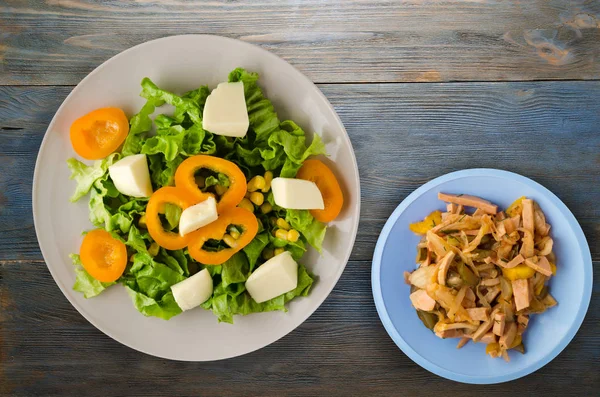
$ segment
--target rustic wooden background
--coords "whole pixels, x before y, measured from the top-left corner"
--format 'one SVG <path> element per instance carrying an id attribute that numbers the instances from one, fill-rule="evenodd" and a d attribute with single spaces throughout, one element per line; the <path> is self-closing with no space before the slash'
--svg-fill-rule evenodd
<path id="1" fill-rule="evenodd" d="M 596 395 L 600 389 L 600 58 L 600 2 L 551 0 L 505 1 L 484 0 L 456 1 L 266 1 L 160 1 L 0 0 L 0 394 L 8 396 L 71 395 L 266 395 L 428 395 L 492 396 L 523 395 Z M 359 233 L 351 259 L 339 283 L 321 308 L 297 330 L 270 346 L 245 356 L 213 363 L 181 363 L 151 357 L 122 346 L 93 327 L 68 303 L 50 276 L 37 245 L 31 214 L 31 182 L 37 151 L 49 121 L 72 87 L 102 62 L 126 48 L 151 39 L 183 33 L 217 34 L 255 43 L 285 58 L 319 85 L 339 113 L 352 140 L 360 169 L 363 197 Z M 531 376 L 504 385 L 478 386 L 454 383 L 430 374 L 407 358 L 387 336 L 376 314 L 369 281 L 372 252 L 381 227 L 396 205 L 420 184 L 449 171 L 472 167 L 493 167 L 517 172 L 535 179 L 557 194 L 575 214 L 588 238 L 595 266 L 592 302 L 584 324 L 571 344 L 552 362 Z"/>

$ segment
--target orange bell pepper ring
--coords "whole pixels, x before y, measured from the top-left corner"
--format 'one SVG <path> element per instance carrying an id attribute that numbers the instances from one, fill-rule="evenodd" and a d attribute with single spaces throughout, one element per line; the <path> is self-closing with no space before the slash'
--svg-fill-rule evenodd
<path id="1" fill-rule="evenodd" d="M 201 202 L 213 195 L 210 193 L 202 192 L 196 183 L 195 178 L 195 173 L 201 169 L 207 169 L 217 173 L 221 173 L 227 176 L 230 182 L 229 188 L 220 198 L 217 205 L 217 210 L 219 214 L 225 212 L 227 209 L 234 208 L 241 202 L 245 195 L 247 190 L 247 184 L 245 176 L 239 167 L 233 162 L 220 158 L 207 155 L 197 155 L 188 158 L 181 163 L 177 169 L 175 175 L 175 183 L 176 187 L 186 190 L 190 196 L 197 202 Z"/>
<path id="2" fill-rule="evenodd" d="M 127 137 L 129 130 L 129 122 L 126 116 L 122 109 L 111 107 L 94 110 L 74 121 L 70 128 L 70 138 L 73 148 L 77 154 L 86 159 L 91 160 L 103 159 L 118 149 Z"/>
<path id="3" fill-rule="evenodd" d="M 202 264 L 207 265 L 219 265 L 225 262 L 251 242 L 258 232 L 258 221 L 253 213 L 243 208 L 237 207 L 229 209 L 222 213 L 216 221 L 205 226 L 195 232 L 191 233 L 190 241 L 188 248 L 191 257 Z M 226 248 L 219 251 L 208 251 L 203 248 L 205 242 L 211 239 L 218 240 L 222 240 L 227 232 L 227 228 L 232 224 L 240 227 L 244 230 L 236 241 L 234 247 Z"/>
<path id="4" fill-rule="evenodd" d="M 124 272 L 128 259 L 126 247 L 124 243 L 116 239 L 108 232 L 103 229 L 96 229 L 87 233 L 84 238 L 80 248 L 80 256 L 81 262 L 85 270 L 95 279 L 102 282 L 112 282 L 117 280 Z"/>
<path id="5" fill-rule="evenodd" d="M 190 235 L 181 236 L 180 234 L 165 230 L 158 215 L 166 203 L 177 205 L 184 210 L 196 203 L 185 190 L 174 187 L 162 187 L 152 194 L 148 203 L 146 210 L 146 222 L 148 231 L 150 235 L 159 246 L 169 250 L 177 250 L 186 247 L 189 241 Z"/>
<path id="6" fill-rule="evenodd" d="M 312 181 L 316 184 L 322 195 L 324 203 L 324 210 L 309 210 L 313 217 L 319 221 L 325 223 L 332 221 L 337 218 L 341 211 L 343 206 L 344 200 L 342 191 L 338 181 L 334 174 L 329 167 L 319 160 L 313 159 L 304 161 L 295 178 Z"/>

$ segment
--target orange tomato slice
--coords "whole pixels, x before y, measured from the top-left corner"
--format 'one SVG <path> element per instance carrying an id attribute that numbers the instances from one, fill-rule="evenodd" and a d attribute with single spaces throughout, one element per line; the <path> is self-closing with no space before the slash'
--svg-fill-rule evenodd
<path id="1" fill-rule="evenodd" d="M 126 138 L 129 131 L 129 122 L 125 114 L 122 109 L 111 107 L 94 110 L 78 119 L 71 125 L 70 132 L 70 137 L 72 145 L 76 153 L 82 157 L 89 160 L 94 160 L 101 159 L 116 151 Z"/>
<path id="2" fill-rule="evenodd" d="M 258 221 L 253 213 L 243 208 L 237 207 L 229 209 L 220 215 L 217 220 L 201 228 L 195 232 L 191 233 L 190 241 L 188 248 L 191 257 L 197 261 L 205 265 L 219 265 L 225 262 L 251 242 L 258 232 Z M 207 251 L 203 249 L 204 244 L 208 239 L 222 240 L 227 232 L 227 227 L 232 224 L 243 227 L 243 232 L 236 241 L 235 247 L 226 248 L 219 251 Z"/>
<path id="3" fill-rule="evenodd" d="M 190 233 L 182 237 L 180 234 L 165 230 L 159 217 L 160 213 L 164 212 L 164 207 L 167 202 L 179 206 L 183 211 L 196 203 L 185 190 L 175 187 L 166 186 L 159 189 L 151 195 L 146 210 L 146 225 L 150 235 L 158 245 L 169 250 L 177 250 L 186 247 L 190 237 Z"/>
<path id="4" fill-rule="evenodd" d="M 95 279 L 102 282 L 111 282 L 115 281 L 123 274 L 128 260 L 126 247 L 124 243 L 116 239 L 109 233 L 102 229 L 97 229 L 89 232 L 85 235 L 80 248 L 80 256 L 81 262 L 86 271 Z"/>
<path id="5" fill-rule="evenodd" d="M 194 198 L 196 202 L 202 202 L 213 194 L 201 191 L 195 181 L 195 175 L 198 170 L 203 169 L 207 169 L 217 173 L 225 174 L 229 179 L 230 185 L 226 192 L 221 196 L 217 205 L 217 212 L 221 213 L 228 209 L 236 207 L 241 202 L 245 195 L 247 190 L 247 184 L 245 176 L 239 167 L 233 162 L 220 158 L 207 155 L 195 155 L 183 161 L 178 167 L 175 174 L 175 183 L 178 188 L 185 189 L 190 196 Z"/>
<path id="6" fill-rule="evenodd" d="M 310 210 L 310 212 L 317 221 L 326 223 L 334 220 L 340 213 L 344 203 L 343 194 L 337 179 L 329 167 L 319 160 L 313 159 L 305 161 L 296 176 L 296 178 L 311 181 L 315 183 L 321 192 L 324 202 L 324 210 Z"/>

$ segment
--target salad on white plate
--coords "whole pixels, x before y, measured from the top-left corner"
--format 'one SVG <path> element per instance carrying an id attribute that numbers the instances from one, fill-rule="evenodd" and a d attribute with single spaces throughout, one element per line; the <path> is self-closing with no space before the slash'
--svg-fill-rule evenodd
<path id="1" fill-rule="evenodd" d="M 327 224 L 338 216 L 343 206 L 343 195 L 335 175 L 322 161 L 309 157 L 325 154 L 325 147 L 317 134 L 309 145 L 303 130 L 291 120 L 280 121 L 272 104 L 263 94 L 258 84 L 258 75 L 239 68 L 230 73 L 228 81 L 221 83 L 211 92 L 207 86 L 179 95 L 160 89 L 148 78 L 143 79 L 141 96 L 148 101 L 130 120 L 121 109 L 112 107 L 97 109 L 78 119 L 71 125 L 70 136 L 74 151 L 84 159 L 97 161 L 90 166 L 74 158 L 68 160 L 71 176 L 78 184 L 70 201 L 74 202 L 89 194 L 89 218 L 96 229 L 85 232 L 79 254 L 71 254 L 77 276 L 73 289 L 91 299 L 117 283 L 123 285 L 141 314 L 166 319 L 199 306 L 214 313 L 219 321 L 232 323 L 234 315 L 286 309 L 285 304 L 296 297 L 308 295 L 315 278 L 300 261 L 309 245 L 321 252 Z M 163 103 L 174 106 L 173 114 L 153 114 Z"/>

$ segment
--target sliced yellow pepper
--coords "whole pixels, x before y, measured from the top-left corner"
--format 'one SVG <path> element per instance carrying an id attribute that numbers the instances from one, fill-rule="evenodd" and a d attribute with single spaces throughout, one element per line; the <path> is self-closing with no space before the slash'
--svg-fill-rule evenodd
<path id="1" fill-rule="evenodd" d="M 503 268 L 502 270 L 504 277 L 510 280 L 527 279 L 533 277 L 535 273 L 535 270 L 528 266 L 524 264 L 520 264 L 512 268 Z"/>
<path id="2" fill-rule="evenodd" d="M 556 265 L 552 262 L 548 262 L 550 263 L 550 266 L 552 271 L 552 275 L 556 275 L 557 269 Z"/>
<path id="3" fill-rule="evenodd" d="M 486 354 L 490 354 L 493 352 L 497 352 L 499 349 L 499 344 L 495 342 L 493 343 L 491 343 L 487 344 L 486 349 Z"/>
<path id="4" fill-rule="evenodd" d="M 415 233 L 423 235 L 427 233 L 427 231 L 431 229 L 437 225 L 441 224 L 442 220 L 442 213 L 439 211 L 434 211 L 426 217 L 423 221 L 410 224 L 409 229 Z"/>
<path id="5" fill-rule="evenodd" d="M 512 349 L 516 347 L 522 343 L 522 336 L 517 334 L 514 339 L 510 346 L 509 345 L 509 349 Z"/>
<path id="6" fill-rule="evenodd" d="M 506 213 L 509 217 L 513 217 L 522 213 L 522 200 L 526 198 L 524 195 L 516 200 L 507 208 Z"/>

